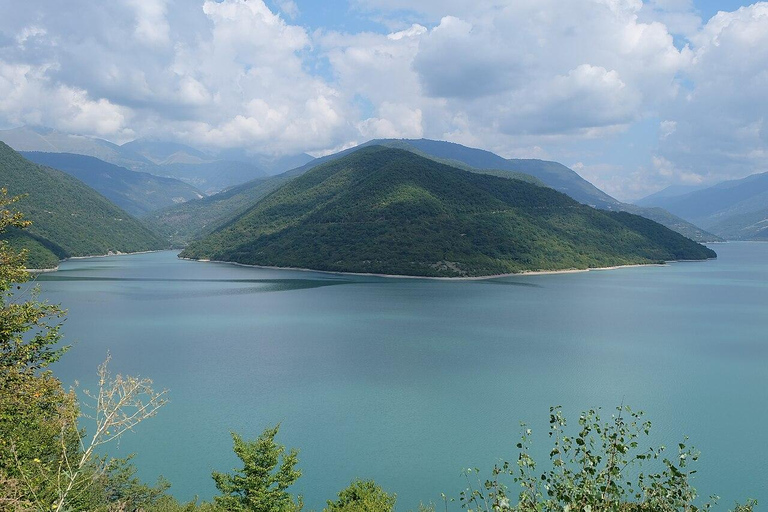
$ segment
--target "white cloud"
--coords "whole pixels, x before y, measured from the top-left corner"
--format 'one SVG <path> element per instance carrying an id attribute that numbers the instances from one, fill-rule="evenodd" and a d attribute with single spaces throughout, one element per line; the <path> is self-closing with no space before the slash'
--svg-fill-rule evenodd
<path id="1" fill-rule="evenodd" d="M 692 0 L 515 0 L 419 0 L 352 0 L 355 15 L 368 13 L 396 27 L 384 32 L 342 32 L 321 28 L 312 33 L 292 20 L 300 14 L 295 0 L 274 0 L 272 11 L 263 0 L 120 0 L 95 4 L 89 0 L 72 0 L 64 7 L 52 2 L 28 2 L 22 10 L 13 0 L 0 2 L 0 126 L 36 123 L 122 141 L 134 134 L 168 137 L 207 146 L 242 146 L 262 152 L 324 151 L 375 137 L 419 137 L 440 138 L 493 150 L 505 156 L 532 156 L 582 163 L 584 171 L 617 194 L 700 178 L 705 182 L 765 170 L 768 141 L 768 3 L 762 2 L 701 22 Z M 658 135 L 658 148 L 647 146 L 645 157 L 607 166 L 601 152 L 624 134 L 634 134 L 641 125 Z"/>
<path id="2" fill-rule="evenodd" d="M 290 18 L 294 19 L 299 16 L 300 12 L 298 7 L 296 3 L 292 0 L 277 0 L 276 2 L 280 11 Z"/>

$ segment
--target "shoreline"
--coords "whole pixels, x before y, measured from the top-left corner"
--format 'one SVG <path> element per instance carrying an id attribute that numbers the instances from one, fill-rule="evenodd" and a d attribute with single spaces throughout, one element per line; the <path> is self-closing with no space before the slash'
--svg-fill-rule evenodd
<path id="1" fill-rule="evenodd" d="M 389 274 L 332 271 L 293 267 L 282 267 L 246 264 L 215 260 L 186 258 L 178 257 L 178 259 L 195 262 L 224 264 L 244 267 L 277 270 L 284 270 L 319 273 L 342 276 L 348 275 L 353 276 L 404 279 L 424 279 L 446 281 L 474 281 L 514 277 L 549 275 L 582 273 L 593 271 L 604 271 L 640 267 L 663 267 L 673 263 L 700 262 L 715 260 L 717 258 L 710 258 L 703 260 L 669 260 L 662 263 L 632 264 L 582 269 L 546 270 L 524 271 L 515 273 L 499 274 L 484 276 L 462 277 L 449 277 L 421 276 Z"/>
<path id="2" fill-rule="evenodd" d="M 147 254 L 172 250 L 174 249 L 160 249 L 158 250 L 154 250 L 130 252 L 112 252 L 104 254 L 84 256 L 73 256 L 59 260 L 59 263 L 65 262 L 71 260 L 77 260 L 101 258 L 130 255 Z M 55 272 L 60 269 L 60 265 L 55 266 L 57 267 L 46 269 L 33 269 L 25 268 L 25 271 L 32 274 L 37 274 Z"/>

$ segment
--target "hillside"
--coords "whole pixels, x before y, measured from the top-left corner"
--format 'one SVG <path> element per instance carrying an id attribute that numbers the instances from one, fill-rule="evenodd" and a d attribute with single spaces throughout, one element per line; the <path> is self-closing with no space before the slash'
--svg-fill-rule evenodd
<path id="1" fill-rule="evenodd" d="M 314 161 L 303 166 L 273 177 L 254 180 L 202 199 L 173 206 L 153 213 L 141 220 L 156 232 L 164 236 L 175 247 L 183 247 L 192 240 L 210 234 L 217 228 L 232 221 L 250 208 L 258 201 L 294 178 L 303 174 L 316 166 Z M 493 170 L 477 170 L 459 162 L 451 162 L 452 167 L 457 165 L 465 170 L 507 178 L 517 179 L 541 186 L 545 186 L 541 181 L 529 175 L 516 172 Z"/>
<path id="2" fill-rule="evenodd" d="M 167 245 L 130 215 L 113 204 L 107 199 L 75 178 L 61 171 L 38 165 L 25 159 L 4 143 L 0 143 L 0 186 L 6 187 L 11 195 L 28 194 L 17 206 L 33 224 L 26 232 L 16 232 L 8 235 L 16 247 L 23 246 L 30 248 L 29 268 L 48 268 L 55 267 L 59 259 L 76 256 L 100 255 L 110 252 L 132 252 L 161 249 Z"/>
<path id="3" fill-rule="evenodd" d="M 696 223 L 726 239 L 753 239 L 766 235 L 757 235 L 765 226 L 760 224 L 766 220 L 765 212 L 768 208 L 768 173 L 753 174 L 743 179 L 726 181 L 705 189 L 670 197 L 645 197 L 644 202 L 651 202 L 691 221 Z"/>
<path id="4" fill-rule="evenodd" d="M 660 223 L 687 237 L 697 241 L 719 241 L 719 237 L 661 208 L 647 208 L 621 202 L 605 193 L 580 176 L 576 172 L 557 162 L 531 159 L 507 159 L 488 151 L 468 147 L 455 143 L 425 139 L 383 139 L 371 141 L 354 148 L 314 160 L 295 170 L 296 174 L 308 171 L 316 166 L 351 153 L 362 147 L 377 145 L 407 150 L 436 161 L 468 170 L 483 171 L 491 171 L 495 174 L 511 173 L 515 179 L 524 175 L 532 176 L 545 185 L 566 194 L 584 204 L 611 211 L 624 211 L 643 216 Z"/>
<path id="5" fill-rule="evenodd" d="M 373 146 L 321 165 L 286 184 L 231 223 L 204 239 L 190 244 L 180 256 L 271 266 L 310 268 L 320 270 L 428 276 L 479 276 L 533 270 L 554 270 L 655 262 L 677 259 L 703 259 L 715 256 L 714 252 L 652 221 L 626 213 L 609 213 L 585 206 L 556 191 L 522 181 L 463 171 L 402 150 Z"/>
<path id="6" fill-rule="evenodd" d="M 60 170 L 75 177 L 107 198 L 130 214 L 136 216 L 141 216 L 153 211 L 194 199 L 202 198 L 204 196 L 192 186 L 175 179 L 156 176 L 148 173 L 132 171 L 88 156 L 66 153 L 21 152 L 22 156 L 33 162 Z"/>

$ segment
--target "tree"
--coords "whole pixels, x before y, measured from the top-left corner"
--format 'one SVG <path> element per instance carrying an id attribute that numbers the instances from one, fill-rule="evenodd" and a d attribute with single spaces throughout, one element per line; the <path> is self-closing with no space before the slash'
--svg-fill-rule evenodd
<path id="1" fill-rule="evenodd" d="M 355 480 L 345 489 L 339 492 L 337 501 L 328 501 L 324 512 L 392 512 L 396 501 L 396 495 L 387 493 L 372 480 Z"/>
<path id="2" fill-rule="evenodd" d="M 282 512 L 300 511 L 303 505 L 301 496 L 296 501 L 287 490 L 301 475 L 301 471 L 295 468 L 298 462 L 298 452 L 293 449 L 286 453 L 286 448 L 274 441 L 279 429 L 278 425 L 267 429 L 254 441 L 244 441 L 237 433 L 232 433 L 234 451 L 243 464 L 243 468 L 235 470 L 234 474 L 213 472 L 212 476 L 221 495 L 214 498 L 216 505 L 228 511 Z"/>
<path id="3" fill-rule="evenodd" d="M 137 506 L 156 500 L 168 486 L 163 480 L 155 487 L 144 486 L 134 479 L 126 462 L 96 457 L 95 450 L 154 414 L 166 401 L 164 392 L 157 393 L 151 388 L 151 380 L 128 376 L 110 376 L 106 361 L 99 369 L 99 388 L 97 393 L 87 395 L 93 399 L 91 418 L 95 420 L 95 429 L 88 445 L 83 442 L 85 432 L 79 429 L 80 406 L 74 391 L 65 391 L 60 381 L 47 368 L 68 349 L 60 345 L 61 337 L 60 329 L 65 313 L 59 306 L 39 301 L 37 289 L 23 286 L 30 278 L 25 266 L 26 251 L 14 252 L 6 241 L 0 237 L 0 510 L 90 510 L 105 509 L 112 504 Z M 8 196 L 6 189 L 0 189 L 0 235 L 25 228 L 30 224 L 10 208 L 21 198 Z"/>

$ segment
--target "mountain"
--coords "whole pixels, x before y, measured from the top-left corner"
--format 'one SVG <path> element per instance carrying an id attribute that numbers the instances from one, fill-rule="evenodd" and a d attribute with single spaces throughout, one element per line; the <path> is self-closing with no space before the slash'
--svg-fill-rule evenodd
<path id="1" fill-rule="evenodd" d="M 645 206 L 652 207 L 656 205 L 658 200 L 670 198 L 679 196 L 707 188 L 707 187 L 699 185 L 671 185 L 663 189 L 633 202 L 635 204 L 639 206 Z"/>
<path id="2" fill-rule="evenodd" d="M 202 198 L 202 194 L 193 187 L 176 179 L 160 177 L 147 173 L 132 171 L 88 156 L 64 153 L 21 152 L 22 156 L 33 162 L 63 171 L 73 176 L 100 193 L 131 215 L 142 216 L 149 212 L 191 200 Z"/>
<path id="3" fill-rule="evenodd" d="M 255 153 L 250 153 L 242 149 L 228 149 L 220 151 L 216 157 L 221 160 L 251 163 L 264 170 L 267 175 L 276 175 L 304 165 L 315 159 L 306 153 L 283 155 L 272 155 Z"/>
<path id="4" fill-rule="evenodd" d="M 768 208 L 768 173 L 759 173 L 742 179 L 726 181 L 705 189 L 692 192 L 677 196 L 656 198 L 654 203 L 727 239 L 751 239 L 757 237 L 764 227 L 761 223 L 766 219 L 765 212 Z"/>
<path id="5" fill-rule="evenodd" d="M 425 139 L 381 139 L 371 141 L 357 147 L 311 161 L 299 170 L 306 171 L 320 164 L 350 153 L 361 147 L 379 145 L 402 149 L 451 165 L 462 168 L 480 170 L 493 170 L 496 174 L 506 172 L 530 175 L 538 179 L 547 186 L 564 193 L 584 204 L 611 211 L 624 211 L 643 216 L 660 223 L 696 241 L 719 241 L 719 237 L 700 228 L 685 220 L 659 208 L 646 208 L 631 204 L 623 203 L 603 192 L 569 168 L 557 162 L 531 159 L 507 159 L 488 151 L 468 147 L 455 143 Z"/>
<path id="6" fill-rule="evenodd" d="M 123 210 L 77 179 L 61 171 L 36 164 L 24 158 L 4 143 L 0 143 L 0 186 L 7 188 L 10 195 L 27 195 L 17 206 L 33 224 L 28 230 L 10 233 L 8 237 L 16 247 L 26 247 L 31 250 L 28 265 L 32 268 L 51 268 L 57 266 L 59 260 L 67 257 L 98 255 L 113 252 L 135 252 L 165 248 L 167 244 Z"/>
<path id="7" fill-rule="evenodd" d="M 156 174 L 181 180 L 204 191 L 208 195 L 217 193 L 228 188 L 256 179 L 261 179 L 267 176 L 262 169 L 252 164 L 238 161 L 225 161 L 217 160 L 215 161 L 195 164 L 189 163 L 175 163 L 160 165 L 153 170 Z"/>
<path id="8" fill-rule="evenodd" d="M 68 134 L 50 128 L 26 126 L 9 130 L 0 130 L 0 140 L 17 151 L 31 151 L 65 153 L 70 153 L 91 156 L 116 165 L 134 170 L 144 170 L 153 166 L 152 162 L 140 155 L 108 141 L 92 137 Z"/>
<path id="9" fill-rule="evenodd" d="M 230 222 L 246 211 L 258 201 L 291 180 L 320 165 L 316 162 L 326 162 L 340 157 L 338 154 L 309 162 L 303 166 L 269 178 L 254 180 L 202 199 L 181 204 L 158 211 L 142 219 L 149 226 L 156 232 L 166 237 L 174 247 L 182 247 L 192 240 L 209 234 L 219 227 Z M 451 165 L 473 172 L 495 175 L 502 177 L 522 180 L 541 186 L 545 186 L 540 180 L 529 175 L 511 171 L 477 170 L 459 162 L 451 161 Z M 343 151 L 344 156 L 360 148 Z"/>
<path id="10" fill-rule="evenodd" d="M 215 160 L 213 157 L 194 148 L 183 144 L 150 138 L 140 138 L 133 141 L 123 144 L 121 148 L 130 152 L 138 154 L 156 165 L 163 165 L 179 163 L 186 164 L 196 164 L 210 162 Z"/>
<path id="11" fill-rule="evenodd" d="M 714 252 L 650 220 L 623 212 L 613 213 L 587 207 L 559 192 L 519 180 L 464 171 L 403 150 L 372 145 L 319 166 L 288 182 L 229 224 L 203 239 L 191 243 L 180 256 L 251 264 L 336 271 L 448 277 L 482 276 L 531 270 L 554 270 L 656 262 L 675 259 L 704 259 L 716 256 Z"/>
<path id="12" fill-rule="evenodd" d="M 424 154 L 441 159 L 444 163 L 460 162 L 478 169 L 495 169 L 520 172 L 531 175 L 539 179 L 548 186 L 566 194 L 580 202 L 601 209 L 616 211 L 624 211 L 649 218 L 693 240 L 700 241 L 718 241 L 718 237 L 660 208 L 643 208 L 636 205 L 624 203 L 610 196 L 599 189 L 566 166 L 557 162 L 534 159 L 507 159 L 488 151 L 472 148 L 449 142 L 423 139 L 375 141 L 386 145 L 405 149 L 409 146 Z"/>
<path id="13" fill-rule="evenodd" d="M 359 146 L 312 160 L 302 166 L 265 180 L 261 179 L 246 183 L 205 200 L 191 202 L 167 208 L 152 215 L 147 221 L 152 228 L 170 237 L 175 245 L 183 245 L 193 239 L 206 235 L 219 226 L 234 219 L 254 203 L 286 182 L 309 171 L 318 166 L 350 154 L 361 148 L 377 145 L 406 150 L 418 155 L 465 170 L 488 173 L 503 177 L 528 180 L 544 186 L 560 185 L 565 191 L 582 190 L 580 197 L 591 204 L 598 204 L 609 210 L 620 210 L 645 216 L 697 241 L 715 241 L 719 238 L 659 208 L 644 208 L 620 202 L 605 194 L 568 168 L 555 162 L 531 160 L 518 160 L 510 161 L 487 151 L 468 148 L 457 144 L 437 141 L 384 139 L 370 141 Z M 538 173 L 538 178 L 522 172 L 520 167 Z M 486 166 L 481 169 L 474 168 L 472 164 Z"/>

